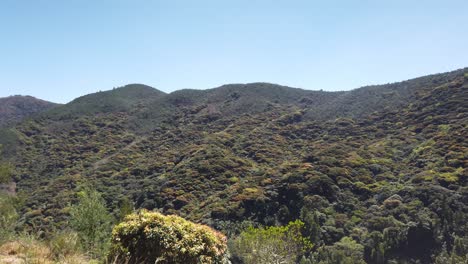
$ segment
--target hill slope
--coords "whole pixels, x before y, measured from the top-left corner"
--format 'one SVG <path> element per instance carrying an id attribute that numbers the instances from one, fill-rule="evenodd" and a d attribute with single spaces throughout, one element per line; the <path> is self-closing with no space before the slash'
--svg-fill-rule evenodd
<path id="1" fill-rule="evenodd" d="M 165 93 L 162 92 L 152 87 L 140 84 L 131 84 L 108 91 L 94 93 L 80 97 L 67 104 L 45 113 L 44 117 L 49 118 L 72 119 L 76 117 L 87 115 L 92 115 L 101 113 L 120 112 L 124 112 L 129 111 L 141 104 L 150 100 L 163 96 Z"/>
<path id="2" fill-rule="evenodd" d="M 22 218 L 25 224 L 40 229 L 49 230 L 51 225 L 64 228 L 68 214 L 69 204 L 75 200 L 76 187 L 84 183 L 91 184 L 104 194 L 109 208 L 117 213 L 121 202 L 129 198 L 137 208 L 157 209 L 167 213 L 174 213 L 195 221 L 205 223 L 232 235 L 248 223 L 271 225 L 280 224 L 299 218 L 306 212 L 314 212 L 320 227 L 317 247 L 331 246 L 344 237 L 351 237 L 365 248 L 365 258 L 368 263 L 378 263 L 377 259 L 431 263 L 431 255 L 441 254 L 444 245 L 451 251 L 457 238 L 467 238 L 468 196 L 467 181 L 468 69 L 385 85 L 365 87 L 348 92 L 325 92 L 309 91 L 262 83 L 224 86 L 208 90 L 184 90 L 166 94 L 144 88 L 142 92 L 129 88 L 124 95 L 105 92 L 87 96 L 43 114 L 40 118 L 21 123 L 14 128 L 18 147 L 12 162 L 16 167 L 15 180 L 20 191 L 29 194 Z"/>
<path id="3" fill-rule="evenodd" d="M 9 124 L 20 121 L 26 117 L 45 111 L 57 106 L 57 104 L 38 99 L 30 96 L 21 96 L 17 95 L 4 98 L 0 98 L 0 127 Z"/>

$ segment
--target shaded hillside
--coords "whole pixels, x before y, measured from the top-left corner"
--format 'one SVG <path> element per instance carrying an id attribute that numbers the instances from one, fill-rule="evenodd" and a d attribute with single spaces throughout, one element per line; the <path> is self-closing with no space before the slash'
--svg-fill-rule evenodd
<path id="1" fill-rule="evenodd" d="M 30 96 L 23 96 L 18 95 L 2 98 L 0 98 L 0 127 L 5 125 L 14 123 L 20 121 L 26 117 L 45 111 L 57 106 L 57 104 L 38 99 Z"/>
<path id="2" fill-rule="evenodd" d="M 146 96 L 120 96 L 120 90 L 89 95 L 15 127 L 14 131 L 18 142 L 17 154 L 12 161 L 16 168 L 15 177 L 19 190 L 30 195 L 21 216 L 25 225 L 48 231 L 50 226 L 65 227 L 70 203 L 76 200 L 76 186 L 85 183 L 91 184 L 103 193 L 109 208 L 116 214 L 121 203 L 127 199 L 132 200 L 137 208 L 157 209 L 165 213 L 174 213 L 195 221 L 211 225 L 230 235 L 236 234 L 247 224 L 277 225 L 303 217 L 306 211 L 313 213 L 320 231 L 314 242 L 317 250 L 333 246 L 344 237 L 351 238 L 363 247 L 365 260 L 369 263 L 385 263 L 389 261 L 416 263 L 432 263 L 434 256 L 455 247 L 455 241 L 468 237 L 468 194 L 467 183 L 468 69 L 428 76 L 399 83 L 361 88 L 348 92 L 327 92 L 309 91 L 262 83 L 224 86 L 208 90 L 183 90 L 166 95 L 150 89 Z"/>
<path id="3" fill-rule="evenodd" d="M 139 114 L 137 123 L 142 123 L 151 128 L 165 122 L 171 122 L 184 115 L 190 115 L 197 120 L 206 120 L 210 121 L 229 116 L 235 117 L 244 114 L 255 114 L 270 111 L 276 108 L 288 108 L 292 111 L 301 111 L 305 114 L 301 117 L 306 120 L 327 120 L 339 117 L 362 118 L 374 112 L 380 112 L 396 110 L 418 99 L 416 94 L 418 90 L 432 89 L 446 83 L 452 82 L 466 70 L 459 70 L 449 73 L 432 75 L 398 83 L 365 87 L 345 92 L 335 92 L 313 91 L 294 88 L 266 83 L 232 84 L 206 90 L 180 90 L 158 98 L 151 102 L 148 108 L 142 108 Z"/>

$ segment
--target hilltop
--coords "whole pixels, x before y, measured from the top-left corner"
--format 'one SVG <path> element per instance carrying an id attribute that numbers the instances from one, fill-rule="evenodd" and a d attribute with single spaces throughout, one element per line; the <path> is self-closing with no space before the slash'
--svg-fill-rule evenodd
<path id="1" fill-rule="evenodd" d="M 60 119 L 71 119 L 82 116 L 89 115 L 93 115 L 103 113 L 127 112 L 139 106 L 139 104 L 150 101 L 164 95 L 164 93 L 152 87 L 141 84 L 130 84 L 109 91 L 99 92 L 82 96 L 71 101 L 71 102 L 44 113 L 45 118 Z"/>
<path id="2" fill-rule="evenodd" d="M 0 127 L 2 126 L 20 121 L 25 118 L 35 114 L 40 113 L 55 107 L 59 104 L 54 103 L 38 99 L 31 96 L 24 96 L 17 95 L 9 97 L 0 98 Z"/>

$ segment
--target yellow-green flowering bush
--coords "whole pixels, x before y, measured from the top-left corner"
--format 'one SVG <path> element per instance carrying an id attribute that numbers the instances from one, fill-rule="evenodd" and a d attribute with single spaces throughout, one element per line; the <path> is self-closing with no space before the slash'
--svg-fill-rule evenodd
<path id="1" fill-rule="evenodd" d="M 226 237 L 222 234 L 204 225 L 196 224 L 174 215 L 165 216 L 157 212 L 151 212 L 143 209 L 142 211 L 128 215 L 123 222 L 115 226 L 112 233 L 112 248 L 108 259 L 112 262 L 123 263 L 184 263 L 188 264 L 203 263 L 223 263 L 227 249 L 226 242 Z"/>

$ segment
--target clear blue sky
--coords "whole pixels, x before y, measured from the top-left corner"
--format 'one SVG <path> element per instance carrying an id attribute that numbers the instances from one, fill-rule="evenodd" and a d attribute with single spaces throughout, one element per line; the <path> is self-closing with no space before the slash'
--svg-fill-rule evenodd
<path id="1" fill-rule="evenodd" d="M 0 97 L 16 94 L 26 94 L 61 103 L 67 102 L 78 96 L 131 83 L 145 83 L 166 92 L 184 88 L 212 88 L 226 83 L 269 82 L 309 89 L 346 90 L 369 84 L 388 83 L 434 73 L 449 71 L 468 66 L 468 1 L 440 0 L 436 1 L 386 0 L 365 1 L 261 0 L 145 0 L 1 0 L 0 5 Z"/>

